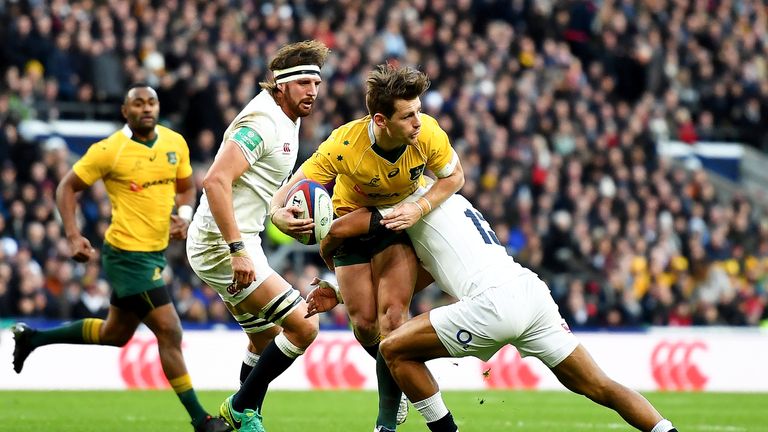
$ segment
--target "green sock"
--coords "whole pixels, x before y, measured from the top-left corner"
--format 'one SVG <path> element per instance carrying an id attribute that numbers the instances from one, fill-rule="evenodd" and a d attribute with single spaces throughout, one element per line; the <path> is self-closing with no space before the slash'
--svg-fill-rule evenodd
<path id="1" fill-rule="evenodd" d="M 67 325 L 44 331 L 37 331 L 30 335 L 30 343 L 34 349 L 44 345 L 61 343 L 70 344 L 100 344 L 99 329 L 104 321 L 100 319 L 92 319 L 87 319 L 76 321 Z"/>
<path id="2" fill-rule="evenodd" d="M 379 352 L 376 358 L 376 371 L 378 384 L 379 406 L 378 416 L 376 425 L 385 427 L 394 430 L 396 427 L 396 419 L 402 392 L 392 376 L 380 352 Z"/>
<path id="3" fill-rule="evenodd" d="M 181 402 L 189 414 L 194 425 L 197 426 L 204 422 L 208 414 L 202 406 L 201 406 L 194 390 L 192 389 L 177 394 Z"/>

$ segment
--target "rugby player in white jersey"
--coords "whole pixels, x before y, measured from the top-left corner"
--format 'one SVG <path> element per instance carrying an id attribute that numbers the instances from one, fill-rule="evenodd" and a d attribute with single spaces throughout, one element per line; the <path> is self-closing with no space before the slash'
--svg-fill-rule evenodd
<path id="1" fill-rule="evenodd" d="M 188 233 L 187 254 L 191 267 L 202 280 L 217 291 L 256 349 L 262 353 L 247 377 L 242 377 L 241 389 L 222 403 L 220 413 L 237 431 L 263 431 L 261 408 L 269 383 L 289 367 L 317 336 L 318 318 L 306 318 L 306 304 L 298 292 L 270 267 L 261 246 L 259 234 L 263 230 L 272 197 L 284 180 L 289 177 L 297 159 L 300 119 L 310 114 L 321 82 L 320 71 L 329 52 L 325 45 L 316 41 L 305 41 L 283 46 L 268 65 L 274 76 L 272 81 L 261 83 L 262 91 L 249 102 L 225 131 L 221 146 L 203 182 L 204 193 Z M 294 231 L 309 234 L 314 226 L 311 219 L 293 219 Z M 286 207 L 279 211 L 300 212 L 299 207 Z"/>
<path id="2" fill-rule="evenodd" d="M 572 333 L 562 318 L 546 284 L 534 273 L 516 262 L 510 257 L 482 215 L 461 195 L 455 194 L 406 230 L 423 268 L 429 272 L 442 290 L 458 299 L 456 303 L 438 308 L 413 318 L 391 333 L 381 342 L 380 349 L 395 380 L 425 419 L 432 432 L 456 432 L 458 428 L 443 401 L 436 382 L 424 362 L 435 358 L 474 356 L 486 361 L 507 344 L 515 346 L 522 356 L 534 356 L 546 364 L 565 387 L 617 412 L 626 422 L 641 431 L 666 432 L 677 430 L 642 395 L 610 379 L 599 367 Z M 335 220 L 330 233 L 321 246 L 322 257 L 327 257 L 341 238 L 382 229 L 382 216 L 392 212 L 391 207 L 373 210 L 361 209 Z M 308 295 L 309 316 L 328 310 L 342 300 L 337 290 L 326 281 L 316 280 L 314 284 L 319 286 Z M 408 201 L 419 196 L 417 191 Z"/>

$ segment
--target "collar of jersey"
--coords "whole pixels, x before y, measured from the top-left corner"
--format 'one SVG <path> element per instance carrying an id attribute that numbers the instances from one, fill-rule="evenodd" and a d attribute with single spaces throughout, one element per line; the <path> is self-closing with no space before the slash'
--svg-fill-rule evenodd
<path id="1" fill-rule="evenodd" d="M 155 134 L 155 138 L 151 140 L 147 141 L 142 141 L 138 139 L 133 137 L 133 132 L 126 123 L 121 130 L 124 135 L 133 141 L 151 148 L 153 147 L 159 137 L 159 132 L 156 126 L 154 130 Z"/>
<path id="2" fill-rule="evenodd" d="M 404 145 L 394 149 L 390 150 L 386 150 L 377 145 L 375 136 L 374 131 L 374 124 L 372 119 L 371 119 L 368 126 L 368 133 L 371 144 L 371 149 L 379 156 L 391 163 L 395 163 L 404 152 L 405 152 L 407 145 Z"/>

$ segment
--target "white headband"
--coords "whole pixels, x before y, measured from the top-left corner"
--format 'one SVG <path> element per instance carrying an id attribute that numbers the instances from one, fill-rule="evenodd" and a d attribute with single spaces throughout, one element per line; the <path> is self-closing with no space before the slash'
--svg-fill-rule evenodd
<path id="1" fill-rule="evenodd" d="M 287 82 L 304 78 L 319 77 L 320 75 L 320 67 L 316 65 L 300 65 L 292 67 L 273 71 L 276 84 L 286 83 Z"/>

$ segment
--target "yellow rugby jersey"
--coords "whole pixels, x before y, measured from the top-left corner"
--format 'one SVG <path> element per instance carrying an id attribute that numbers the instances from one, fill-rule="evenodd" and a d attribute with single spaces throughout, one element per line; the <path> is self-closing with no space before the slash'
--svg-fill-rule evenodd
<path id="1" fill-rule="evenodd" d="M 89 185 L 100 179 L 104 181 L 112 207 L 112 221 L 105 235 L 107 242 L 117 248 L 130 251 L 152 252 L 166 249 L 169 240 L 170 218 L 176 192 L 176 179 L 189 177 L 192 173 L 187 143 L 181 135 L 161 125 L 156 126 L 157 139 L 151 147 L 132 140 L 132 132 L 127 126 L 103 140 L 91 145 L 87 152 L 73 167 L 75 174 Z"/>
<path id="2" fill-rule="evenodd" d="M 452 173 L 459 159 L 450 145 L 447 135 L 440 127 L 435 119 L 425 114 L 421 114 L 422 127 L 416 144 L 409 144 L 388 153 L 376 146 L 370 115 L 348 123 L 334 130 L 328 139 L 322 143 L 312 157 L 303 163 L 301 168 L 306 177 L 325 185 L 335 180 L 333 192 L 333 203 L 336 214 L 340 216 L 361 207 L 390 205 L 398 203 L 425 184 L 423 173 L 427 168 L 439 178 L 446 177 Z"/>

